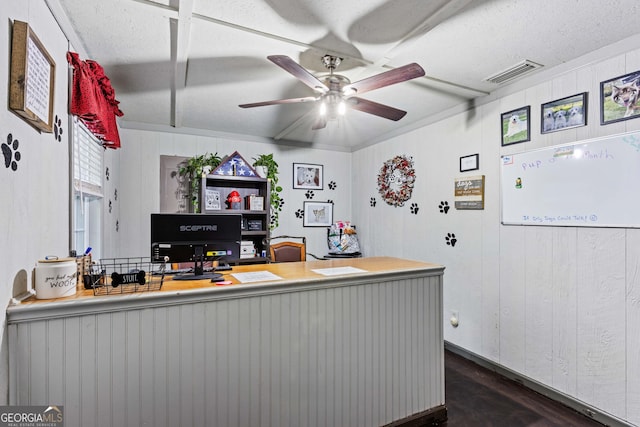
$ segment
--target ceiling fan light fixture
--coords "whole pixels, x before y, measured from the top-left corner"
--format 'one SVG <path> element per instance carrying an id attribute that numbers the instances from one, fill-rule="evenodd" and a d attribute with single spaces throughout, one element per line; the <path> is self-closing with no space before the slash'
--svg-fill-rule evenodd
<path id="1" fill-rule="evenodd" d="M 325 102 L 326 101 L 322 101 L 319 108 L 319 114 L 322 116 L 326 116 L 327 112 L 327 106 Z"/>
<path id="2" fill-rule="evenodd" d="M 340 116 L 344 116 L 346 111 L 346 104 L 344 100 L 341 100 L 338 105 L 337 107 L 337 111 Z"/>
<path id="3" fill-rule="evenodd" d="M 343 94 L 345 97 L 349 97 L 354 95 L 358 92 L 357 91 L 355 88 L 351 87 L 346 87 L 342 89 Z"/>

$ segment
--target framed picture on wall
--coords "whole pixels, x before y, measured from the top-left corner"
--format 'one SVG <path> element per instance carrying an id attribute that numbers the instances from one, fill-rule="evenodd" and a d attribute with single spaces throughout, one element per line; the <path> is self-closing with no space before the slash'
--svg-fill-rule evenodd
<path id="1" fill-rule="evenodd" d="M 587 125 L 587 92 L 584 92 L 547 103 L 541 105 L 541 133 L 544 134 L 576 127 Z"/>
<path id="2" fill-rule="evenodd" d="M 529 141 L 530 139 L 530 105 L 516 109 L 501 114 L 501 141 L 503 146 Z"/>
<path id="3" fill-rule="evenodd" d="M 300 163 L 293 163 L 293 189 L 317 189 L 321 190 L 323 187 L 323 165 Z"/>
<path id="4" fill-rule="evenodd" d="M 321 202 L 305 201 L 303 211 L 303 227 L 329 227 L 333 222 L 333 203 L 329 202 Z"/>
<path id="5" fill-rule="evenodd" d="M 640 116 L 640 105 L 637 104 L 640 99 L 640 70 L 635 72 L 620 76 L 600 83 L 600 100 L 601 124 L 603 125 L 634 118 Z"/>
<path id="6" fill-rule="evenodd" d="M 479 169 L 479 154 L 474 154 L 472 155 L 464 156 L 460 157 L 460 163 L 459 168 L 460 172 L 472 171 Z"/>

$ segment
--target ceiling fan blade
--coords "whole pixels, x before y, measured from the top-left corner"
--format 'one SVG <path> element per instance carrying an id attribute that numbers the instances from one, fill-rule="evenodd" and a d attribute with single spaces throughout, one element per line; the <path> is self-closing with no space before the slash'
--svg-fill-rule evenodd
<path id="1" fill-rule="evenodd" d="M 425 72 L 420 65 L 416 63 L 413 63 L 388 71 L 364 79 L 345 86 L 342 92 L 348 95 L 351 91 L 355 91 L 355 94 L 361 94 L 376 89 L 424 76 Z"/>
<path id="2" fill-rule="evenodd" d="M 313 124 L 311 129 L 313 130 L 317 130 L 325 128 L 327 124 L 327 120 L 326 117 L 322 116 L 318 116 L 315 120 Z"/>
<path id="3" fill-rule="evenodd" d="M 273 105 L 283 104 L 300 103 L 317 101 L 319 99 L 315 97 L 304 97 L 302 98 L 296 98 L 276 100 L 259 102 L 255 103 L 243 104 L 239 105 L 239 107 L 244 108 L 248 108 L 264 106 Z"/>
<path id="4" fill-rule="evenodd" d="M 382 104 L 361 98 L 356 97 L 352 97 L 348 99 L 349 106 L 354 109 L 394 121 L 398 121 L 405 116 L 407 112 Z"/>
<path id="5" fill-rule="evenodd" d="M 273 55 L 266 58 L 279 66 L 305 84 L 318 92 L 325 93 L 329 91 L 329 89 L 326 85 L 289 57 L 284 55 Z"/>

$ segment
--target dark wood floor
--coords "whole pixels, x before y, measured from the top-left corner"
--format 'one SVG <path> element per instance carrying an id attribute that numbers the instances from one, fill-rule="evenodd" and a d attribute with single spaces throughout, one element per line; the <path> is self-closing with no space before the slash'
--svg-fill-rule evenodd
<path id="1" fill-rule="evenodd" d="M 603 425 L 516 382 L 501 376 L 494 372 L 480 366 L 473 362 L 447 350 L 445 354 L 445 386 L 448 420 L 440 426 L 453 427 L 536 427 L 601 426 Z"/>

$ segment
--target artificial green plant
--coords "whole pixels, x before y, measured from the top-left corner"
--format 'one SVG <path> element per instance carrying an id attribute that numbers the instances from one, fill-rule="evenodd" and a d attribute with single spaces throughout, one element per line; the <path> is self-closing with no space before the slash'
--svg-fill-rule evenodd
<path id="1" fill-rule="evenodd" d="M 254 162 L 252 167 L 261 166 L 267 167 L 267 178 L 270 182 L 270 191 L 269 200 L 271 208 L 270 229 L 272 232 L 279 224 L 279 213 L 282 209 L 284 202 L 280 195 L 283 189 L 278 185 L 278 164 L 274 159 L 272 154 L 263 154 L 253 158 Z"/>
<path id="2" fill-rule="evenodd" d="M 189 181 L 189 198 L 192 204 L 194 213 L 199 211 L 199 190 L 204 168 L 209 166 L 212 170 L 221 164 L 222 158 L 216 153 L 214 154 L 205 153 L 205 154 L 192 157 L 183 162 L 180 167 L 178 172 L 181 177 L 186 177 Z"/>

